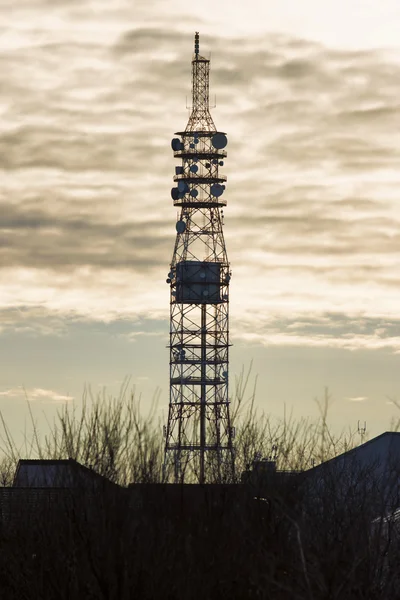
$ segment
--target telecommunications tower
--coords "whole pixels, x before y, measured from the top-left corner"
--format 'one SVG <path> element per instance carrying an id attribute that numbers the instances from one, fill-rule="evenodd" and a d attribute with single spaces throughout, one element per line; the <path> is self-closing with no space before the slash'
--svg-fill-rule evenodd
<path id="1" fill-rule="evenodd" d="M 233 428 L 230 421 L 228 388 L 229 342 L 228 318 L 230 270 L 223 234 L 223 208 L 227 204 L 223 198 L 226 178 L 221 172 L 226 154 L 227 139 L 225 133 L 217 131 L 209 110 L 209 79 L 210 61 L 199 54 L 199 34 L 196 32 L 192 69 L 192 106 L 186 130 L 176 133 L 171 145 L 175 156 L 182 163 L 175 167 L 175 185 L 171 192 L 174 205 L 181 208 L 176 225 L 177 236 L 167 281 L 170 286 L 170 391 L 168 423 L 165 430 L 164 480 L 177 482 L 190 481 L 201 483 L 230 481 L 234 474 Z"/>

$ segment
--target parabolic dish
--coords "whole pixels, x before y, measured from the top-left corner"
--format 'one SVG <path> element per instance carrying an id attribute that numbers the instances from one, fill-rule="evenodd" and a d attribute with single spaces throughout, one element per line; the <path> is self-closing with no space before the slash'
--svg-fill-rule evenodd
<path id="1" fill-rule="evenodd" d="M 176 222 L 176 230 L 178 234 L 183 234 L 186 229 L 186 224 L 184 221 L 180 220 Z"/>
<path id="2" fill-rule="evenodd" d="M 179 191 L 177 187 L 175 187 L 171 189 L 171 196 L 174 201 L 178 199 L 179 197 Z"/>
<path id="3" fill-rule="evenodd" d="M 214 196 L 218 197 L 222 195 L 224 190 L 222 186 L 221 185 L 217 183 L 218 184 L 213 184 L 210 189 L 211 194 Z"/>
<path id="4" fill-rule="evenodd" d="M 179 138 L 173 138 L 171 144 L 171 146 L 174 151 L 178 151 L 182 149 L 182 144 Z"/>
<path id="5" fill-rule="evenodd" d="M 181 179 L 178 183 L 178 189 L 180 193 L 184 194 L 188 192 L 189 190 L 189 188 L 186 182 L 182 180 Z"/>
<path id="6" fill-rule="evenodd" d="M 190 191 L 190 196 L 194 198 L 196 198 L 198 195 L 198 190 L 194 188 Z"/>
<path id="7" fill-rule="evenodd" d="M 190 171 L 193 173 L 197 173 L 198 169 L 198 166 L 195 164 L 194 164 L 190 166 Z"/>
<path id="8" fill-rule="evenodd" d="M 227 144 L 227 138 L 225 134 L 221 133 L 217 133 L 212 137 L 211 141 L 214 148 L 219 149 L 224 149 Z"/>

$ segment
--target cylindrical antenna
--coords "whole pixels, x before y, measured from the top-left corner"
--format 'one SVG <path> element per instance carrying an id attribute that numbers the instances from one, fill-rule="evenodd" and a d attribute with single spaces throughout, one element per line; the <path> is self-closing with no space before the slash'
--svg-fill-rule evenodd
<path id="1" fill-rule="evenodd" d="M 195 34 L 195 41 L 194 50 L 196 58 L 197 60 L 199 53 L 199 34 L 197 31 Z"/>

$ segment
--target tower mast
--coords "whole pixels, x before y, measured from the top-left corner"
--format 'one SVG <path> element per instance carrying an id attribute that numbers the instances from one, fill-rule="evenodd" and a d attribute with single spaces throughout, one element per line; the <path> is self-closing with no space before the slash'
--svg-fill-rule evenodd
<path id="1" fill-rule="evenodd" d="M 225 133 L 217 131 L 209 110 L 209 79 L 210 61 L 199 54 L 199 34 L 196 32 L 192 68 L 192 106 L 186 130 L 176 133 L 171 145 L 175 155 L 182 163 L 175 168 L 174 185 L 171 192 L 175 207 L 180 207 L 180 216 L 176 224 L 176 241 L 167 281 L 170 287 L 170 391 L 168 423 L 165 431 L 166 435 L 164 465 L 164 477 L 166 481 L 219 482 L 231 480 L 234 474 L 233 430 L 230 420 L 228 389 L 229 344 L 228 310 L 229 306 L 229 283 L 231 275 L 223 234 L 223 207 L 227 205 L 223 197 L 226 178 L 221 172 L 224 162 L 227 139 Z"/>

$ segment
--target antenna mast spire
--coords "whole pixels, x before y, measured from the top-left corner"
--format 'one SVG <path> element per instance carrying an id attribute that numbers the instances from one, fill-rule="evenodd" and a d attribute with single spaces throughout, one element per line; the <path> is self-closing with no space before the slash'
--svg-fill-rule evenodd
<path id="1" fill-rule="evenodd" d="M 200 483 L 231 481 L 234 476 L 233 428 L 230 419 L 228 388 L 229 345 L 229 330 L 228 323 L 230 268 L 227 256 L 223 232 L 223 207 L 227 206 L 223 196 L 226 178 L 220 169 L 224 164 L 227 141 L 226 134 L 217 131 L 209 110 L 209 77 L 210 61 L 199 54 L 199 34 L 196 32 L 192 65 L 192 107 L 186 130 L 177 133 L 172 142 L 173 155 L 182 162 L 175 169 L 175 185 L 170 192 L 175 206 L 182 208 L 176 225 L 176 241 L 167 281 L 170 286 L 170 393 L 168 423 L 166 429 L 164 481 L 196 481 Z"/>

